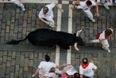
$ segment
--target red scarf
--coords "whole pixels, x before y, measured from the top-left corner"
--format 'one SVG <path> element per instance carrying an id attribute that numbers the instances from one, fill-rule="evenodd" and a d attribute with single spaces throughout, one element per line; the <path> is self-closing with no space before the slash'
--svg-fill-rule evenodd
<path id="1" fill-rule="evenodd" d="M 105 39 L 109 39 L 110 36 L 109 35 L 105 35 Z"/>
<path id="2" fill-rule="evenodd" d="M 82 66 L 84 69 L 90 64 L 82 64 Z"/>

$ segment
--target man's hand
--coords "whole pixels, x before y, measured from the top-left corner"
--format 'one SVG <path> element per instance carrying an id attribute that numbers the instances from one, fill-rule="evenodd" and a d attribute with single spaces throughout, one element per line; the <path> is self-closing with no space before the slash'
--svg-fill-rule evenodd
<path id="1" fill-rule="evenodd" d="M 33 74 L 32 77 L 33 78 L 37 75 L 35 74 Z"/>
<path id="2" fill-rule="evenodd" d="M 77 0 L 75 4 L 78 5 L 80 4 L 80 0 Z"/>
<path id="3" fill-rule="evenodd" d="M 63 8 L 62 10 L 61 8 L 61 12 L 64 12 Z"/>
<path id="4" fill-rule="evenodd" d="M 49 23 L 48 25 L 52 27 L 54 27 L 54 23 L 50 22 Z"/>
<path id="5" fill-rule="evenodd" d="M 64 11 L 59 5 L 60 4 L 56 4 L 56 6 L 61 12 L 65 12 Z"/>
<path id="6" fill-rule="evenodd" d="M 98 13 L 96 13 L 95 16 L 99 17 L 101 15 Z"/>

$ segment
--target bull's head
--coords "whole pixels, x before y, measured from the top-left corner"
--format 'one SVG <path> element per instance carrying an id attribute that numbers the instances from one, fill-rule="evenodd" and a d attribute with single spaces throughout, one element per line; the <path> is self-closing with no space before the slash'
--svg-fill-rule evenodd
<path id="1" fill-rule="evenodd" d="M 84 46 L 85 43 L 84 42 L 82 38 L 78 36 L 80 35 L 79 34 L 82 32 L 82 28 L 81 30 L 77 31 L 76 36 L 74 47 L 77 51 L 79 51 L 78 44 L 80 46 Z"/>

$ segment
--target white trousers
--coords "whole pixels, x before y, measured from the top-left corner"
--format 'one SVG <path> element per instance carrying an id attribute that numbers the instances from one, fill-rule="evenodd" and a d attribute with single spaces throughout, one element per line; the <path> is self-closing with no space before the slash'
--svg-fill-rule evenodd
<path id="1" fill-rule="evenodd" d="M 109 53 L 110 51 L 109 46 L 110 46 L 108 42 L 108 40 L 105 40 L 101 43 L 103 43 L 102 46 L 102 48 L 108 51 Z M 96 40 L 91 40 L 91 43 L 100 43 L 99 39 L 94 39 Z"/>
<path id="2" fill-rule="evenodd" d="M 10 2 L 15 4 L 20 7 L 24 12 L 25 10 L 24 5 L 18 0 L 10 0 Z"/>
<path id="3" fill-rule="evenodd" d="M 109 47 L 109 45 L 108 40 L 104 40 L 103 43 L 104 48 L 105 47 Z M 95 39 L 95 40 L 90 41 L 93 43 L 99 43 L 100 42 L 99 39 Z"/>
<path id="4" fill-rule="evenodd" d="M 89 10 L 85 10 L 87 11 L 83 10 L 86 14 L 89 19 L 93 21 L 94 20 L 92 12 Z"/>
<path id="5" fill-rule="evenodd" d="M 87 16 L 89 19 L 93 21 L 94 20 L 92 12 L 91 13 L 90 8 L 86 10 L 83 10 L 84 9 L 80 6 L 75 7 L 78 9 L 82 9 Z"/>

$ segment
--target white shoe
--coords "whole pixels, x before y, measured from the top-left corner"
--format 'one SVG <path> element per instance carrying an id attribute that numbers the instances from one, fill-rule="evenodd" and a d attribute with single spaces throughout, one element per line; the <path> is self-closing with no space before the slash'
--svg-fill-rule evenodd
<path id="1" fill-rule="evenodd" d="M 109 54 L 111 52 L 109 48 L 107 50 Z"/>
<path id="2" fill-rule="evenodd" d="M 92 19 L 92 22 L 95 23 L 95 19 Z"/>
<path id="3" fill-rule="evenodd" d="M 111 52 L 109 48 L 101 47 L 109 53 Z"/>
<path id="4" fill-rule="evenodd" d="M 104 7 L 108 10 L 110 9 L 108 3 L 104 3 Z"/>
<path id="5" fill-rule="evenodd" d="M 109 51 L 108 49 L 108 53 L 111 53 L 110 49 Z"/>
<path id="6" fill-rule="evenodd" d="M 27 9 L 23 8 L 22 7 L 22 11 L 25 11 Z"/>

